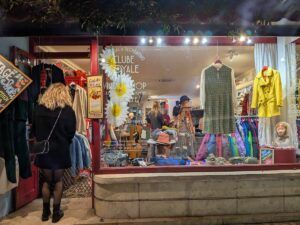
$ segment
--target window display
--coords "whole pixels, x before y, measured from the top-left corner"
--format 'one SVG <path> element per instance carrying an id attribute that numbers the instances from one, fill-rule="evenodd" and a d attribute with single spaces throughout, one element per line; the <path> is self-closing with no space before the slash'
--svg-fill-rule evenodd
<path id="1" fill-rule="evenodd" d="M 201 63 L 201 76 L 191 75 L 199 67 L 196 60 L 187 65 L 179 64 L 184 67 L 187 75 L 191 80 L 198 77 L 195 90 L 190 86 L 193 82 L 189 82 L 188 90 L 179 86 L 167 84 L 174 82 L 173 78 L 167 79 L 165 73 L 175 73 L 174 79 L 184 83 L 182 78 L 176 74 L 172 67 L 179 69 L 175 64 L 166 65 L 162 55 L 162 63 L 154 67 L 149 67 L 156 57 L 160 57 L 152 52 L 154 47 L 143 47 L 139 46 L 137 51 L 141 51 L 147 63 L 140 63 L 139 75 L 132 75 L 133 82 L 151 82 L 143 93 L 147 98 L 140 101 L 136 106 L 144 115 L 138 123 L 133 123 L 134 113 L 127 111 L 127 120 L 123 119 L 113 126 L 116 136 L 113 143 L 111 138 L 106 140 L 102 152 L 101 168 L 110 167 L 129 167 L 182 166 L 218 166 L 260 164 L 260 148 L 274 149 L 274 159 L 271 163 L 293 163 L 296 159 L 296 151 L 291 140 L 293 133 L 288 123 L 284 122 L 276 123 L 279 119 L 281 108 L 284 107 L 283 100 L 283 90 L 279 71 L 270 66 L 262 66 L 256 76 L 254 63 L 259 59 L 249 60 L 249 58 L 254 57 L 254 47 L 247 47 L 247 62 L 237 58 L 236 61 L 226 58 L 225 47 L 214 46 L 208 47 L 212 52 L 217 48 L 218 53 L 216 62 L 209 64 L 215 56 L 203 57 L 204 48 L 188 47 L 190 50 L 185 49 L 186 58 L 193 53 L 205 61 Z M 175 54 L 182 54 L 180 47 L 164 47 L 167 49 L 160 49 L 161 54 Z M 154 88 L 154 78 L 145 75 L 149 73 L 162 73 L 162 77 L 158 76 L 158 83 L 167 83 Z M 115 73 L 119 83 L 126 83 L 116 69 Z M 120 102 L 125 105 L 119 110 L 125 117 L 126 102 Z M 238 54 L 244 47 L 239 46 L 234 51 Z M 260 45 L 256 47 L 262 48 L 264 46 Z M 116 50 L 116 55 L 121 51 Z M 173 93 L 166 96 L 165 93 Z M 264 142 L 263 136 L 267 137 Z M 108 73 L 113 73 L 110 69 Z M 181 85 L 178 81 L 177 85 Z"/>

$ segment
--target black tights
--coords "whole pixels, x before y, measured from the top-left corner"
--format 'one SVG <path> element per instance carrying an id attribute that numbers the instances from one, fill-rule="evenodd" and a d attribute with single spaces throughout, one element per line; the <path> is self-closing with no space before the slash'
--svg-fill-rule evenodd
<path id="1" fill-rule="evenodd" d="M 43 202 L 46 203 L 50 203 L 51 193 L 50 189 L 53 184 L 53 204 L 55 205 L 60 204 L 63 192 L 63 186 L 62 179 L 64 172 L 64 170 L 63 169 L 53 170 L 46 169 L 42 169 L 42 171 L 44 175 L 44 180 L 45 178 L 42 188 Z"/>

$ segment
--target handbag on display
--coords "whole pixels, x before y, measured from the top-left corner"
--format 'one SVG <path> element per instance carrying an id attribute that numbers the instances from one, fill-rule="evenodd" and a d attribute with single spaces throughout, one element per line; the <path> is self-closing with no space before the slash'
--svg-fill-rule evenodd
<path id="1" fill-rule="evenodd" d="M 35 143 L 31 149 L 31 153 L 34 154 L 38 155 L 39 154 L 46 154 L 48 153 L 50 149 L 50 145 L 49 141 L 56 126 L 61 114 L 62 110 L 63 109 L 61 109 L 52 128 L 47 139 L 45 140 L 39 141 Z"/>

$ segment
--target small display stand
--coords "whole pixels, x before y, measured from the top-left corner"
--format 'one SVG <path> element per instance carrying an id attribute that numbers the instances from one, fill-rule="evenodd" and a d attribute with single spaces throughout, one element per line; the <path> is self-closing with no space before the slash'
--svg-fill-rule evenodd
<path id="1" fill-rule="evenodd" d="M 296 163 L 296 150 L 295 148 L 283 149 L 276 149 L 275 147 L 274 152 L 274 162 L 275 164 L 286 163 Z"/>
<path id="2" fill-rule="evenodd" d="M 261 164 L 268 164 L 270 163 L 264 163 L 265 158 L 268 156 L 272 155 L 272 162 L 271 164 L 285 164 L 296 163 L 296 149 L 292 147 L 290 148 L 285 148 L 267 147 L 261 147 L 260 150 L 260 160 Z M 271 160 L 267 160 L 267 162 L 269 161 Z M 271 151 L 272 149 L 272 152 L 269 152 Z M 270 151 L 268 152 L 269 149 Z"/>

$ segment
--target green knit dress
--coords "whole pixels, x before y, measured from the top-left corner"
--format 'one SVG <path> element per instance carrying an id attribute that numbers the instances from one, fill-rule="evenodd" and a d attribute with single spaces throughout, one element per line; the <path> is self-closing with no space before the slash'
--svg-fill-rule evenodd
<path id="1" fill-rule="evenodd" d="M 224 65 L 218 70 L 214 65 L 209 67 L 204 71 L 205 81 L 205 96 L 204 119 L 204 132 L 212 134 L 225 134 L 234 133 L 235 129 L 234 109 L 233 105 L 232 86 L 232 77 L 231 75 L 232 69 Z"/>

